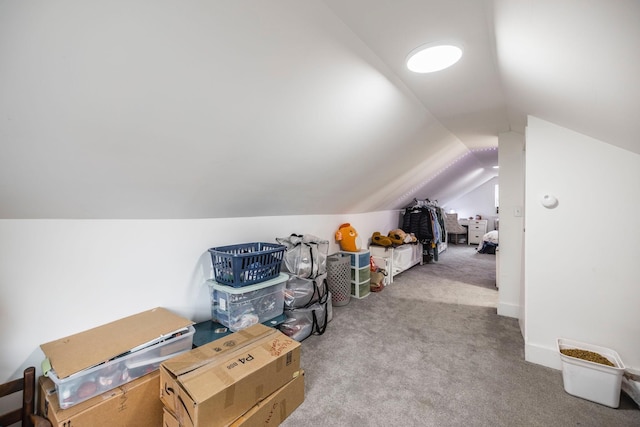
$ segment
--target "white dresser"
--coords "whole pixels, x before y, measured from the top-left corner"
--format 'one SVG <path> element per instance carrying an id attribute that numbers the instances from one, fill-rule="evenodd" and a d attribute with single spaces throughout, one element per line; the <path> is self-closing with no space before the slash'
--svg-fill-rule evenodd
<path id="1" fill-rule="evenodd" d="M 488 220 L 468 220 L 468 244 L 478 244 L 482 243 L 483 236 L 487 233 L 487 228 Z"/>

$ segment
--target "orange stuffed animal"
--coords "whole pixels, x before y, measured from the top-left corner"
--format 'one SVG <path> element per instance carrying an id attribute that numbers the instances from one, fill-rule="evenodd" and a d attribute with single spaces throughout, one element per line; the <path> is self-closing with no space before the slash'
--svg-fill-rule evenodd
<path id="1" fill-rule="evenodd" d="M 338 230 L 335 234 L 335 238 L 340 244 L 341 250 L 351 252 L 358 252 L 360 249 L 360 239 L 358 238 L 358 234 L 354 227 L 351 226 L 350 223 L 345 223 L 340 225 Z"/>

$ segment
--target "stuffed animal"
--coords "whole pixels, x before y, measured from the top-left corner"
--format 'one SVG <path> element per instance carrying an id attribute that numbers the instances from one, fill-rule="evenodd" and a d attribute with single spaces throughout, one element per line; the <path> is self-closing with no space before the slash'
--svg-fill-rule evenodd
<path id="1" fill-rule="evenodd" d="M 387 247 L 392 246 L 393 243 L 392 243 L 391 239 L 387 236 L 381 235 L 381 233 L 377 231 L 373 233 L 371 240 L 371 244 L 379 246 Z"/>
<path id="2" fill-rule="evenodd" d="M 405 238 L 405 243 L 415 243 L 417 242 L 417 238 L 414 233 L 408 233 Z"/>
<path id="3" fill-rule="evenodd" d="M 389 232 L 388 235 L 393 245 L 401 245 L 405 243 L 405 239 L 407 234 L 401 229 L 394 229 Z"/>
<path id="4" fill-rule="evenodd" d="M 345 223 L 340 225 L 338 230 L 335 234 L 335 239 L 340 243 L 341 250 L 351 252 L 358 252 L 361 246 L 357 231 L 349 223 Z"/>

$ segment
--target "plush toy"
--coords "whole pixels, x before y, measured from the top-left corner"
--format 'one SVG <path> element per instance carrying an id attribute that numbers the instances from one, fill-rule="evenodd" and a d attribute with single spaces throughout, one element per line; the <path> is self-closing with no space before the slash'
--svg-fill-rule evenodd
<path id="1" fill-rule="evenodd" d="M 340 243 L 341 250 L 351 252 L 358 252 L 361 246 L 357 231 L 349 223 L 345 223 L 340 225 L 338 230 L 335 234 L 335 239 Z"/>
<path id="2" fill-rule="evenodd" d="M 393 244 L 391 240 L 388 236 L 381 235 L 381 233 L 377 231 L 373 233 L 371 240 L 371 244 L 379 246 L 388 247 L 392 245 Z"/>
<path id="3" fill-rule="evenodd" d="M 405 243 L 415 243 L 418 241 L 417 238 L 414 233 L 408 233 L 405 238 Z"/>
<path id="4" fill-rule="evenodd" d="M 393 245 L 401 245 L 405 243 L 405 239 L 407 234 L 401 229 L 394 229 L 389 232 L 388 235 Z"/>

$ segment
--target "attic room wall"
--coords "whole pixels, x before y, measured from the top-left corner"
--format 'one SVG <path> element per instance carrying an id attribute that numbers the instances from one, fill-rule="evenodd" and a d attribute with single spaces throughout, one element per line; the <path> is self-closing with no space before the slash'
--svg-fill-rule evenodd
<path id="1" fill-rule="evenodd" d="M 221 218 L 254 216 L 359 213 L 400 208 L 397 198 L 470 150 L 437 120 L 382 59 L 321 1 L 230 2 L 220 1 L 179 3 L 142 0 L 134 2 L 0 2 L 0 82 L 3 149 L 0 159 L 0 217 L 8 219 L 158 219 Z"/>
<path id="2" fill-rule="evenodd" d="M 350 222 L 360 234 L 364 247 L 373 231 L 387 232 L 397 226 L 399 211 L 388 211 L 356 215 L 255 217 L 251 218 L 190 220 L 0 220 L 0 340 L 2 347 L 0 358 L 0 382 L 16 377 L 27 365 L 39 366 L 44 357 L 40 344 L 158 306 L 166 307 L 196 322 L 210 318 L 209 302 L 205 280 L 212 276 L 208 247 L 259 241 L 274 242 L 276 237 L 283 237 L 295 233 L 309 233 L 331 241 L 330 254 L 339 249 L 333 235 L 341 223 Z"/>
<path id="3" fill-rule="evenodd" d="M 453 208 L 458 214 L 458 218 L 465 218 L 474 217 L 479 214 L 484 219 L 488 219 L 488 231 L 495 230 L 495 224 L 494 220 L 498 217 L 495 206 L 495 187 L 499 182 L 499 178 L 496 177 L 491 179 L 477 188 L 459 198 L 454 200 L 443 207 L 448 211 Z"/>
<path id="4" fill-rule="evenodd" d="M 614 349 L 628 368 L 640 369 L 640 324 L 638 270 L 640 232 L 635 215 L 640 209 L 640 196 L 635 188 L 640 180 L 640 155 L 622 149 L 531 116 L 526 133 L 525 263 L 525 357 L 527 361 L 559 369 L 560 363 L 556 348 L 556 338 L 566 338 Z M 542 207 L 541 199 L 546 194 L 554 195 L 560 202 L 555 209 Z"/>
<path id="5" fill-rule="evenodd" d="M 524 135 L 514 132 L 508 132 L 499 134 L 500 195 L 500 242 L 499 249 L 500 263 L 498 272 L 500 285 L 499 293 L 498 314 L 520 319 L 521 330 L 523 327 L 523 319 L 521 314 L 522 274 L 522 262 L 524 231 L 523 227 L 524 221 L 522 214 L 524 206 Z M 520 208 L 521 216 L 516 216 L 515 207 Z"/>

